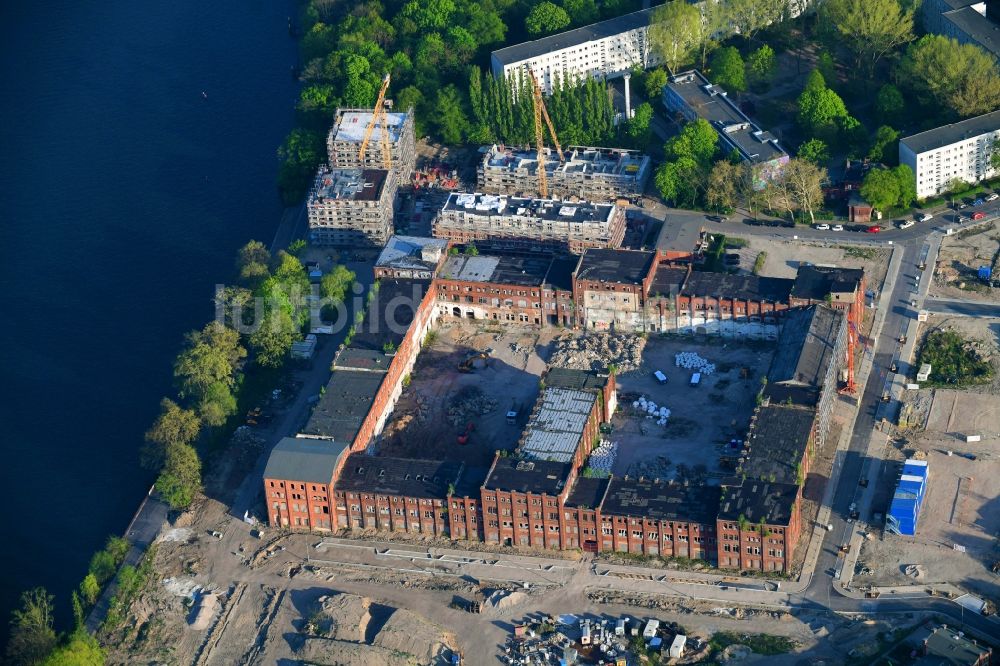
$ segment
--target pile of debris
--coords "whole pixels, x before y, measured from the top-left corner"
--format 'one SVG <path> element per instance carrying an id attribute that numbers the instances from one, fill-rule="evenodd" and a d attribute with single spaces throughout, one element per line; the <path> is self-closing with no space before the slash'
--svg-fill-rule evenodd
<path id="1" fill-rule="evenodd" d="M 645 339 L 637 335 L 621 333 L 595 333 L 582 336 L 558 340 L 550 360 L 550 365 L 557 367 L 602 371 L 606 370 L 610 365 L 614 365 L 619 373 L 629 372 L 640 367 Z"/>
<path id="2" fill-rule="evenodd" d="M 497 400 L 486 396 L 482 389 L 476 386 L 469 386 L 463 388 L 450 398 L 447 408 L 447 419 L 454 426 L 462 426 L 473 421 L 475 417 L 493 412 L 497 407 Z"/>
<path id="3" fill-rule="evenodd" d="M 716 367 L 706 359 L 694 352 L 680 352 L 675 355 L 675 366 L 693 370 L 709 376 L 715 371 Z"/>

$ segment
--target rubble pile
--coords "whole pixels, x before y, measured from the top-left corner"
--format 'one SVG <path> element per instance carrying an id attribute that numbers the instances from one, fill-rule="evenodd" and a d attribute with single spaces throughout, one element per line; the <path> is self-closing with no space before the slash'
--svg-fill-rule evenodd
<path id="1" fill-rule="evenodd" d="M 564 339 L 557 342 L 549 364 L 555 367 L 601 371 L 606 370 L 609 365 L 614 365 L 619 373 L 629 372 L 640 367 L 645 339 L 636 335 L 620 333 L 596 333 L 578 337 Z"/>
<path id="2" fill-rule="evenodd" d="M 618 443 L 602 440 L 601 444 L 591 452 L 588 462 L 588 468 L 593 472 L 600 476 L 608 476 L 611 472 L 616 458 L 618 447 Z"/>
<path id="3" fill-rule="evenodd" d="M 497 400 L 489 397 L 477 386 L 468 386 L 459 391 L 449 400 L 446 417 L 453 426 L 463 426 L 467 423 L 474 421 L 475 417 L 481 416 L 493 412 L 497 407 Z"/>
<path id="4" fill-rule="evenodd" d="M 695 352 L 680 352 L 675 355 L 675 366 L 690 369 L 705 375 L 711 375 L 716 369 L 715 365 Z"/>
<path id="5" fill-rule="evenodd" d="M 654 402 L 646 399 L 642 394 L 637 401 L 632 402 L 632 407 L 645 415 L 648 420 L 656 419 L 658 425 L 665 426 L 672 411 L 664 406 L 659 406 Z"/>

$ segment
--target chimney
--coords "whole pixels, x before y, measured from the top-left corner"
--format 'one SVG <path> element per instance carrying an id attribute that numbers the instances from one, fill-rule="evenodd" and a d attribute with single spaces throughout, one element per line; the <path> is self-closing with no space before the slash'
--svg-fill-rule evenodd
<path id="1" fill-rule="evenodd" d="M 630 95 L 630 80 L 631 76 L 630 72 L 625 72 L 624 77 L 624 88 L 625 110 L 626 121 L 632 118 Z"/>

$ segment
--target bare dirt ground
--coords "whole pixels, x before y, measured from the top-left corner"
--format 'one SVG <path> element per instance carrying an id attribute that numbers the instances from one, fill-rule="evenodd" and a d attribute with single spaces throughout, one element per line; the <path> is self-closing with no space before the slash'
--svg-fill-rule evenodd
<path id="1" fill-rule="evenodd" d="M 552 338 L 566 334 L 560 329 L 516 329 L 460 320 L 444 320 L 430 343 L 420 354 L 409 384 L 404 390 L 383 433 L 379 454 L 429 458 L 446 456 L 477 465 L 488 464 L 497 449 L 514 449 L 539 390 L 539 378 L 544 370 Z M 483 365 L 467 373 L 459 372 L 458 365 L 472 353 L 491 350 Z M 467 444 L 459 445 L 456 438 L 471 423 L 475 425 Z M 513 406 L 519 414 L 513 425 L 507 422 L 506 415 Z"/>
<path id="2" fill-rule="evenodd" d="M 892 478 L 891 486 L 881 496 L 881 508 L 888 504 L 899 467 L 906 457 L 926 457 L 929 470 L 929 483 L 914 538 L 886 532 L 865 543 L 859 558 L 859 567 L 867 567 L 875 571 L 869 580 L 877 585 L 918 585 L 939 582 L 948 582 L 997 602 L 1000 598 L 1000 578 L 990 572 L 991 565 L 1000 558 L 1000 458 L 996 448 L 1000 442 L 1000 398 L 991 395 L 941 389 L 924 392 L 918 401 L 927 416 L 914 422 L 926 422 L 926 430 L 914 429 L 888 449 L 890 461 L 883 478 Z M 980 434 L 983 441 L 966 443 L 965 434 Z M 920 576 L 907 575 L 907 565 L 917 565 Z"/>
<path id="3" fill-rule="evenodd" d="M 936 266 L 930 294 L 937 297 L 1000 302 L 1000 291 L 984 284 L 976 277 L 979 266 L 992 266 L 995 258 L 1000 249 L 1000 235 L 994 222 L 983 226 L 964 231 L 943 239 Z"/>
<path id="4" fill-rule="evenodd" d="M 748 235 L 744 237 L 748 242 L 747 246 L 739 249 L 728 249 L 726 253 L 736 253 L 740 255 L 740 272 L 750 272 L 760 251 L 768 253 L 761 275 L 772 277 L 794 278 L 799 265 L 806 263 L 821 265 L 833 265 L 846 268 L 864 268 L 866 273 L 866 281 L 870 288 L 883 282 L 888 267 L 891 251 L 883 248 L 855 247 L 846 244 L 840 245 L 834 244 L 824 245 L 785 241 L 765 237 Z"/>
<path id="5" fill-rule="evenodd" d="M 705 477 L 712 483 L 725 475 L 719 460 L 728 453 L 730 440 L 744 435 L 754 404 L 754 395 L 773 355 L 774 347 L 771 343 L 744 344 L 737 341 L 714 340 L 703 342 L 681 337 L 655 337 L 648 340 L 642 353 L 641 367 L 617 377 L 621 408 L 613 419 L 613 430 L 608 440 L 619 443 L 617 459 L 613 469 L 614 474 L 670 479 Z M 690 386 L 691 371 L 675 366 L 675 353 L 692 351 L 715 365 L 716 372 L 703 376 L 699 387 Z M 664 426 L 631 405 L 640 395 L 672 411 Z M 660 385 L 651 374 L 656 370 L 662 371 L 668 378 L 668 384 Z"/>

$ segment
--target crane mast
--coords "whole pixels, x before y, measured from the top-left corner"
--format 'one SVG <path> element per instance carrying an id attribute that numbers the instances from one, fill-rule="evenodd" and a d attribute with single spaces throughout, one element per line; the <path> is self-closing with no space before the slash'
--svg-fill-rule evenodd
<path id="1" fill-rule="evenodd" d="M 366 128 L 359 150 L 359 163 L 363 166 L 366 153 L 375 127 L 381 122 L 381 129 L 380 142 L 384 167 L 387 171 L 392 168 L 392 160 L 390 150 L 388 119 L 385 109 L 386 105 L 385 97 L 390 81 L 390 74 L 386 73 L 380 88 L 370 122 Z"/>
<path id="2" fill-rule="evenodd" d="M 542 123 L 543 119 L 553 141 L 560 163 L 564 163 L 565 159 L 552 122 L 543 101 L 541 88 L 532 70 L 528 68 L 528 74 L 532 83 L 535 139 L 537 152 L 539 193 L 542 198 L 548 198 L 548 186 L 545 168 L 544 141 L 544 136 Z"/>

